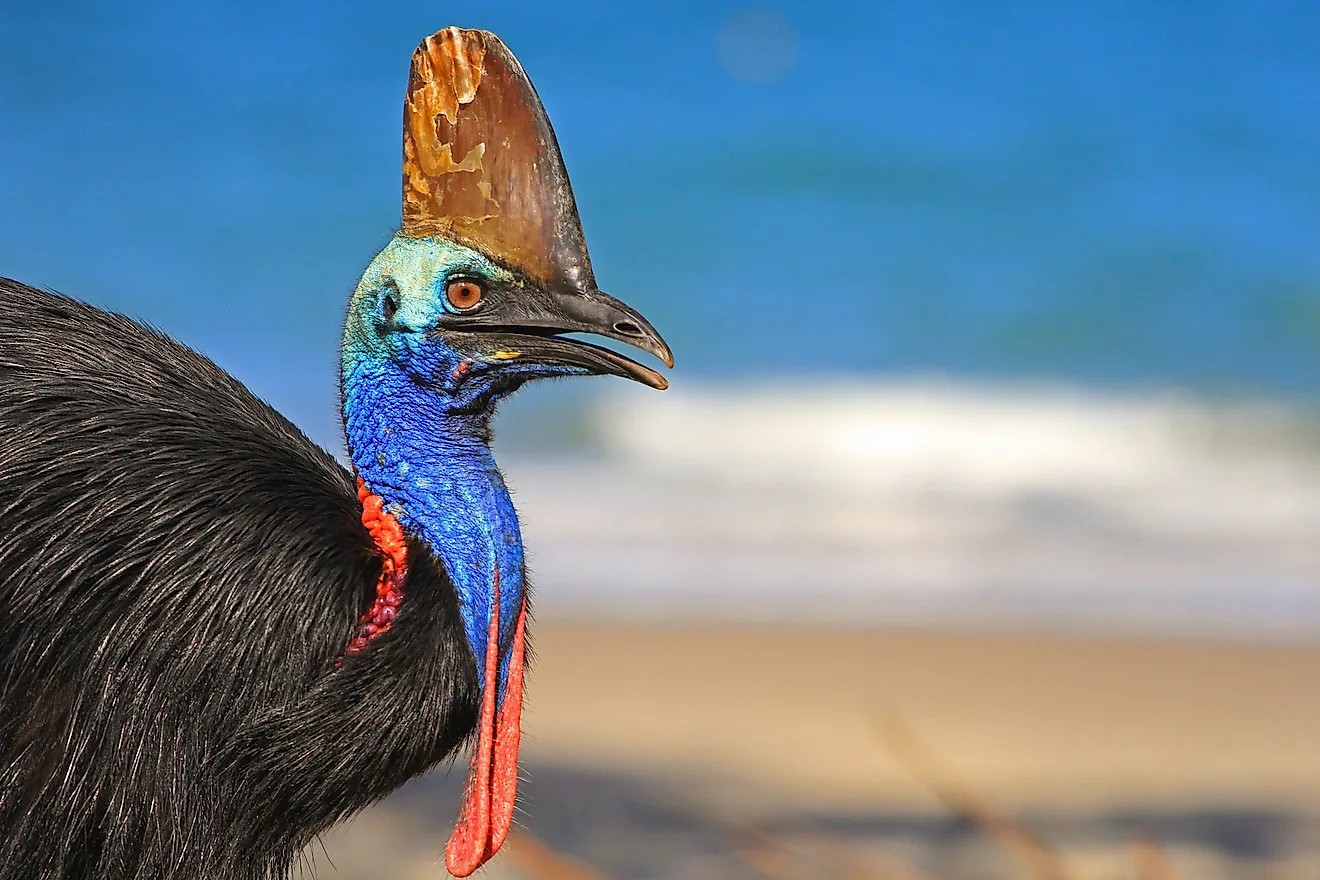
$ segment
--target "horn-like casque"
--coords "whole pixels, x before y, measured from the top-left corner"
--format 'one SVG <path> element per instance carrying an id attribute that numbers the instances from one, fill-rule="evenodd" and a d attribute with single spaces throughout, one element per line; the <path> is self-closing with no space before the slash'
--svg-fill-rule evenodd
<path id="1" fill-rule="evenodd" d="M 596 287 L 574 198 L 553 130 L 535 90 L 519 62 L 498 37 L 488 32 L 450 27 L 427 38 L 414 53 L 404 110 L 403 165 L 403 234 L 410 237 L 442 236 L 474 249 L 552 289 L 587 293 Z"/>

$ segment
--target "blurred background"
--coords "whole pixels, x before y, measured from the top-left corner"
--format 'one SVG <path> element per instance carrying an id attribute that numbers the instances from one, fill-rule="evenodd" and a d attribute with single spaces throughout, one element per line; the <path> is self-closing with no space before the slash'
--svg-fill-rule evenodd
<path id="1" fill-rule="evenodd" d="M 451 24 L 495 30 L 523 60 L 557 128 L 601 284 L 648 315 L 678 356 L 669 393 L 599 379 L 532 388 L 508 404 L 500 420 L 500 457 L 522 513 L 537 590 L 537 664 L 527 716 L 522 833 L 485 873 L 492 878 L 1320 878 L 1320 62 L 1320 8 L 1308 3 L 1042 2 L 608 3 L 604 2 L 0 2 L 0 273 L 146 319 L 213 357 L 329 449 L 341 453 L 336 377 L 340 320 L 358 274 L 398 225 L 400 109 L 410 53 L 423 36 Z M 408 788 L 308 850 L 306 873 L 328 878 L 437 877 L 464 772 L 461 762 Z"/>

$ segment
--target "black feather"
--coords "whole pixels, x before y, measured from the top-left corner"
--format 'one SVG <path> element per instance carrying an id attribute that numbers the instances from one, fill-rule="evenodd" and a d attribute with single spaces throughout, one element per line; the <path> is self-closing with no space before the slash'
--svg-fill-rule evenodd
<path id="1" fill-rule="evenodd" d="M 275 878 L 287 876 L 299 850 L 330 824 L 376 800 L 453 752 L 475 726 L 478 684 L 452 585 L 424 547 L 412 546 L 405 600 L 396 623 L 365 651 L 340 660 L 361 613 L 370 606 L 381 563 L 364 528 L 352 474 L 214 363 L 153 329 L 67 298 L 0 279 L 0 878 Z"/>

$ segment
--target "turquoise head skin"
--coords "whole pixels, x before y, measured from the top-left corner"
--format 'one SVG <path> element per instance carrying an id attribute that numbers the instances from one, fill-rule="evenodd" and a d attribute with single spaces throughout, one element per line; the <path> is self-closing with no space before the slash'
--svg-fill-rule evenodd
<path id="1" fill-rule="evenodd" d="M 368 266 L 349 305 L 342 350 L 343 413 L 351 461 L 370 492 L 380 496 L 408 536 L 421 540 L 441 563 L 457 591 L 468 641 L 479 669 L 486 654 L 496 573 L 499 579 L 500 658 L 499 693 L 502 698 L 513 631 L 524 596 L 523 547 L 517 515 L 491 451 L 489 423 L 498 401 L 529 380 L 556 376 L 613 373 L 663 388 L 666 382 L 656 373 L 608 350 L 553 335 L 562 332 L 595 332 L 635 344 L 673 364 L 668 348 L 643 317 L 604 293 L 553 292 L 474 250 L 440 237 L 418 238 L 396 235 Z M 448 295 L 456 285 L 466 299 Z M 469 305 L 473 290 L 479 291 L 479 302 Z"/>

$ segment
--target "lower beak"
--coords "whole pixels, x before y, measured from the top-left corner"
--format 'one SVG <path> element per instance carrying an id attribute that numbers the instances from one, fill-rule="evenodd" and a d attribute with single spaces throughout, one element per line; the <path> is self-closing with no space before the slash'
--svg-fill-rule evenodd
<path id="1" fill-rule="evenodd" d="M 495 357 L 502 359 L 525 359 L 543 363 L 561 364 L 580 368 L 594 374 L 614 375 L 634 380 L 660 390 L 668 388 L 668 381 L 657 372 L 609 349 L 582 340 L 549 334 L 544 335 L 528 332 L 497 332 L 481 333 L 481 342 L 485 348 L 495 348 Z"/>

